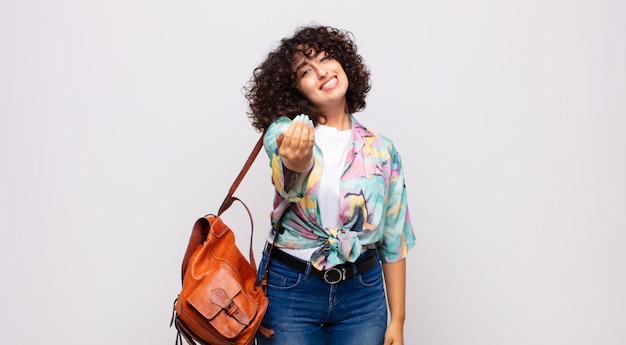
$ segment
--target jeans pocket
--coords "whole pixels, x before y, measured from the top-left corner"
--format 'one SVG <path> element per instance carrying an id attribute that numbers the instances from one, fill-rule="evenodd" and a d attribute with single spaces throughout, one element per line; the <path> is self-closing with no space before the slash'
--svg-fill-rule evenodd
<path id="1" fill-rule="evenodd" d="M 294 288 L 298 286 L 302 280 L 302 274 L 283 264 L 277 260 L 271 260 L 270 264 L 270 268 L 268 274 L 267 285 L 275 289 L 289 289 Z"/>
<path id="2" fill-rule="evenodd" d="M 300 274 L 292 275 L 285 275 L 275 272 L 270 269 L 268 276 L 268 286 L 279 289 L 287 289 L 296 287 L 301 281 Z"/>
<path id="3" fill-rule="evenodd" d="M 378 285 L 382 285 L 383 283 L 382 267 L 379 261 L 375 267 L 359 275 L 358 278 L 359 283 L 364 287 L 372 287 Z"/>

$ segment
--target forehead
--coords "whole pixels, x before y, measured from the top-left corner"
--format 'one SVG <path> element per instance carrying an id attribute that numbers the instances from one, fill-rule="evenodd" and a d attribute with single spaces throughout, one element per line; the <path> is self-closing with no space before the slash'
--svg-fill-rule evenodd
<path id="1" fill-rule="evenodd" d="M 318 51 L 320 50 L 318 46 L 301 43 L 296 45 L 294 55 L 299 55 L 304 56 L 308 58 L 312 58 L 316 56 Z"/>
<path id="2" fill-rule="evenodd" d="M 315 47 L 310 46 L 301 44 L 296 47 L 296 49 L 293 53 L 291 61 L 291 67 L 295 70 L 300 66 L 304 64 L 309 60 L 313 59 L 321 53 L 322 51 Z"/>

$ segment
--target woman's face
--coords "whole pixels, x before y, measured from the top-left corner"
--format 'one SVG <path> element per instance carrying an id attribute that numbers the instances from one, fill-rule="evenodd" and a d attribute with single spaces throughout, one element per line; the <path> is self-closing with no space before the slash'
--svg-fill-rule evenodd
<path id="1" fill-rule="evenodd" d="M 326 52 L 322 51 L 318 53 L 314 52 L 306 57 L 302 55 L 293 63 L 292 68 L 296 74 L 296 87 L 310 102 L 324 112 L 325 111 L 338 110 L 334 107 L 343 107 L 339 110 L 344 111 L 346 103 L 345 97 L 349 84 L 347 76 L 343 68 L 339 62 L 330 57 Z"/>

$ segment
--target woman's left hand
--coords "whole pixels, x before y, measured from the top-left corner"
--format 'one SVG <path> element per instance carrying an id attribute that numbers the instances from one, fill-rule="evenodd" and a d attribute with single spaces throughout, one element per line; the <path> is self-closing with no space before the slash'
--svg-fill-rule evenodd
<path id="1" fill-rule="evenodd" d="M 392 320 L 389 324 L 385 333 L 384 345 L 404 345 L 403 336 L 403 323 L 396 323 Z"/>

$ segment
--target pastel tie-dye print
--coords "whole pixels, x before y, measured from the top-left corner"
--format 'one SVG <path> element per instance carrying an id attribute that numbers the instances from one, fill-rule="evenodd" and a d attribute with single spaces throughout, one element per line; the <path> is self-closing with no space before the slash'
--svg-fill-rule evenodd
<path id="1" fill-rule="evenodd" d="M 287 209 L 281 224 L 284 231 L 279 237 L 278 246 L 299 249 L 321 247 L 312 255 L 311 262 L 315 268 L 326 269 L 345 262 L 354 262 L 364 250 L 375 248 L 382 262 L 394 262 L 405 258 L 409 249 L 415 245 L 415 236 L 411 224 L 407 203 L 407 194 L 400 156 L 391 140 L 365 128 L 351 115 L 352 125 L 351 142 L 340 183 L 340 198 L 339 224 L 343 224 L 341 228 L 324 228 L 321 223 L 317 197 L 320 178 L 322 173 L 322 153 L 316 144 L 314 150 L 314 166 L 306 176 L 297 176 L 292 172 L 283 169 L 276 142 L 276 137 L 284 132 L 292 121 L 286 117 L 279 117 L 268 129 L 264 138 L 264 146 L 270 162 L 272 182 L 276 191 L 271 221 L 276 222 Z M 290 203 L 294 204 L 288 209 Z"/>

